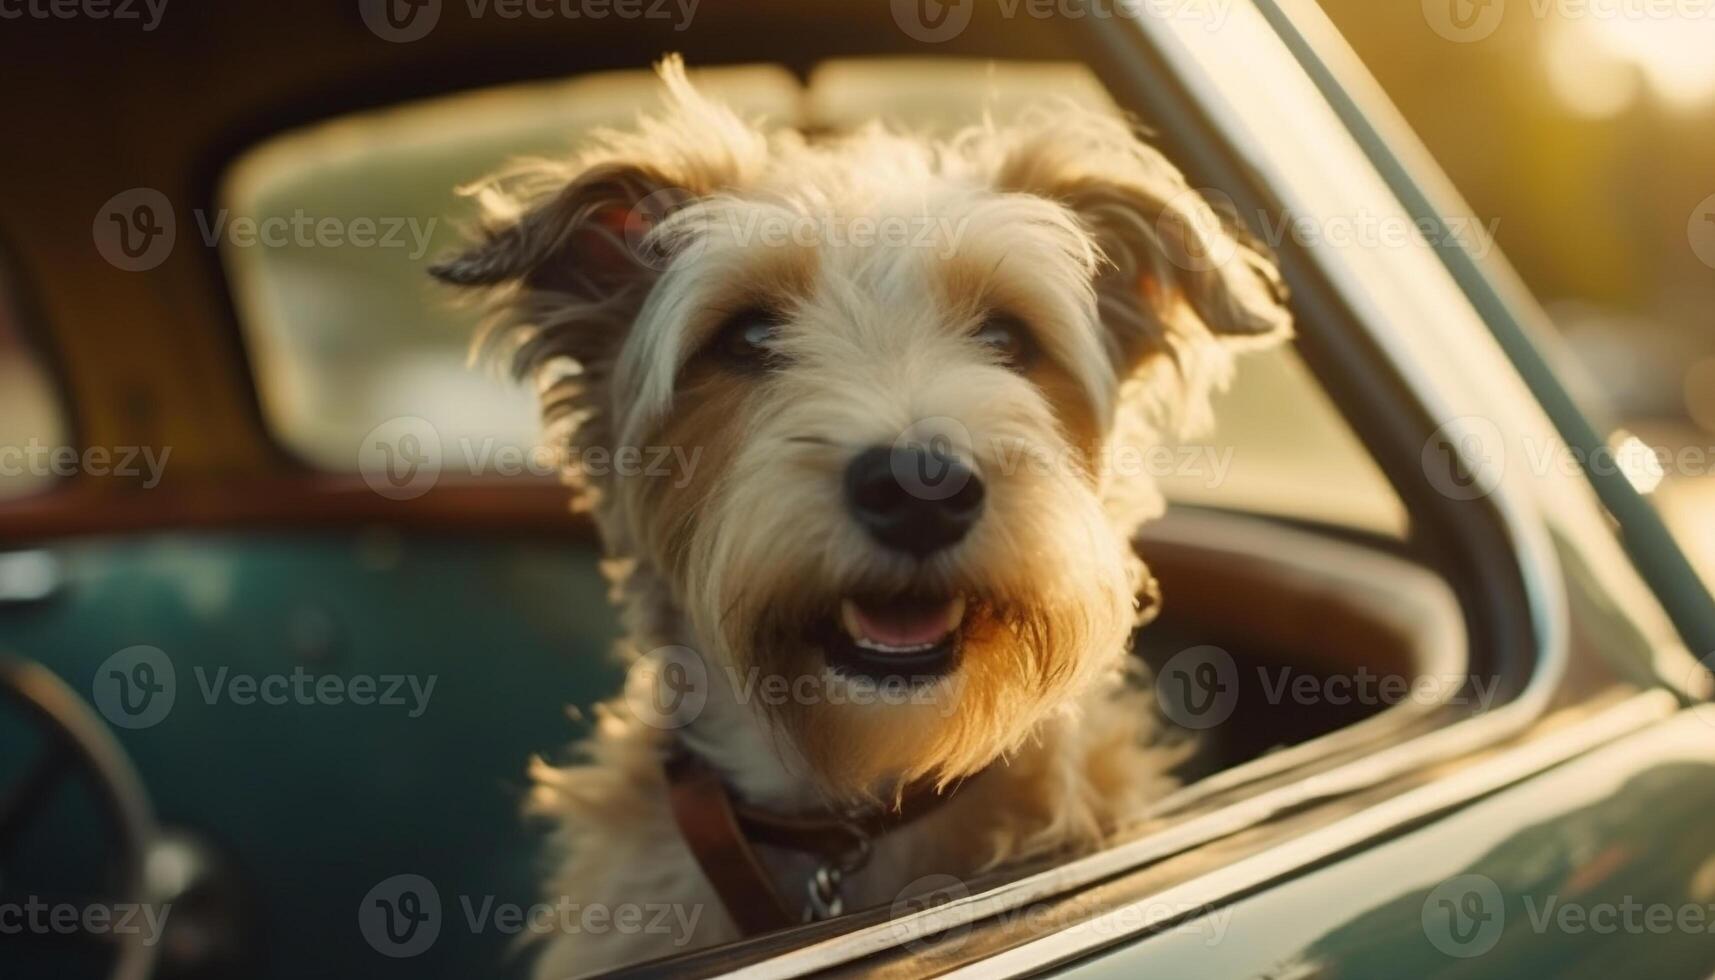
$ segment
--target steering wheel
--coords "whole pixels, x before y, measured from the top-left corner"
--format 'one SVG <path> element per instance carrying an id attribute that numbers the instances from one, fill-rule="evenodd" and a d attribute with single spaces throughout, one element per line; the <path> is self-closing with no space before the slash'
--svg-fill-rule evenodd
<path id="1" fill-rule="evenodd" d="M 111 732 L 84 700 L 51 671 L 34 662 L 0 656 L 0 705 L 18 709 L 41 740 L 37 755 L 9 785 L 0 786 L 0 886 L 5 884 L 4 872 L 16 859 L 26 831 L 65 780 L 75 777 L 85 780 L 98 804 L 116 866 L 111 869 L 111 902 L 139 904 L 147 900 L 146 861 L 157 836 L 156 824 L 139 776 Z M 153 971 L 159 948 L 143 931 L 108 930 L 98 935 L 78 930 L 79 940 L 112 945 L 114 958 L 109 980 L 145 980 Z M 49 895 L 44 901 L 62 900 Z"/>

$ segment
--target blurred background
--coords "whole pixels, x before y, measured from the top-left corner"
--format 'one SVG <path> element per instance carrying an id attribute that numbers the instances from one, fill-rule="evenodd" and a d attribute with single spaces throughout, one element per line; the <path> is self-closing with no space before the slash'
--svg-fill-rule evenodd
<path id="1" fill-rule="evenodd" d="M 1321 4 L 1463 194 L 1477 225 L 1489 230 L 1565 338 L 1561 368 L 1610 442 L 1668 456 L 1667 466 L 1638 466 L 1627 474 L 1657 504 L 1710 582 L 1715 582 L 1715 261 L 1715 0 L 1321 0 Z M 472 208 L 451 191 L 518 154 L 567 152 L 573 133 L 625 119 L 655 96 L 653 82 L 640 70 L 633 78 L 570 77 L 382 108 L 266 136 L 221 176 L 221 200 L 236 218 L 290 220 L 303 214 L 409 218 L 394 248 L 273 247 L 221 249 L 263 408 L 274 437 L 296 458 L 333 472 L 348 471 L 377 420 L 425 417 L 447 440 L 529 446 L 536 427 L 528 393 L 470 371 L 463 355 L 472 317 L 424 282 L 422 262 L 463 239 L 458 219 Z M 1328 485 L 1363 485 L 1367 527 L 1396 529 L 1404 523 L 1396 502 L 1294 363 L 1281 375 L 1318 421 L 1295 420 L 1292 450 L 1265 423 L 1283 424 L 1276 412 L 1224 406 L 1222 441 L 1242 448 L 1242 467 L 1222 490 L 1230 505 L 1246 481 L 1276 490 L 1295 463 L 1306 491 L 1293 499 L 1325 502 Z M 0 447 L 54 447 L 68 439 L 46 363 L 25 354 L 23 293 L 0 281 Z M 896 94 L 978 104 L 998 85 L 1013 97 L 1057 93 L 1100 102 L 1103 94 L 1079 66 L 1012 68 L 997 74 L 974 62 Z M 734 72 L 716 83 L 721 95 L 751 111 L 783 117 L 797 96 L 780 71 Z M 0 458 L 0 500 L 39 492 L 52 480 L 13 455 Z M 885 73 L 853 79 L 834 72 L 826 88 L 876 91 Z M 829 122 L 842 121 L 838 99 L 815 108 Z M 181 214 L 186 240 L 198 233 L 190 214 Z M 1334 448 L 1305 453 L 1313 435 Z M 1357 475 L 1329 480 L 1334 464 Z"/>
<path id="2" fill-rule="evenodd" d="M 1614 444 L 1631 435 L 1681 462 L 1633 480 L 1656 500 L 1711 582 L 1715 582 L 1715 361 L 1715 4 L 1702 0 L 1597 0 L 1551 3 L 1546 0 L 1320 0 L 1323 7 L 1451 178 L 1481 223 L 1493 222 L 1499 247 L 1552 317 L 1573 363 L 1561 366 Z"/>

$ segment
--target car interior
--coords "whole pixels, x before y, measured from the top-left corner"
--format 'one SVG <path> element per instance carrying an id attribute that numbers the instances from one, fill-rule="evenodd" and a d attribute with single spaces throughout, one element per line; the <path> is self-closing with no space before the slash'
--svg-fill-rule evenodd
<path id="1" fill-rule="evenodd" d="M 254 392 L 255 419 L 214 419 L 212 429 L 254 427 L 275 471 L 142 505 L 91 498 L 76 508 L 51 502 L 64 486 L 11 488 L 0 567 L 0 652 L 46 665 L 83 693 L 113 652 L 141 643 L 172 652 L 179 692 L 170 723 L 83 739 L 64 734 L 89 714 L 38 683 L 39 704 L 0 706 L 0 744 L 28 746 L 0 755 L 0 891 L 91 893 L 112 888 L 128 794 L 142 793 L 158 827 L 142 886 L 180 896 L 178 918 L 157 963 L 158 976 L 254 976 L 405 975 L 414 965 L 379 960 L 348 922 L 373 882 L 409 867 L 457 894 L 529 903 L 543 872 L 542 832 L 519 817 L 531 757 L 561 758 L 624 678 L 598 550 L 586 520 L 568 512 L 552 473 L 487 473 L 483 447 L 532 445 L 535 419 L 529 395 L 467 357 L 471 317 L 428 281 L 422 267 L 466 233 L 472 205 L 456 193 L 517 156 L 566 154 L 593 128 L 624 124 L 659 96 L 647 68 L 571 70 L 536 49 L 515 81 L 472 79 L 450 53 L 441 93 L 370 92 L 340 110 L 329 80 L 304 110 L 268 113 L 226 130 L 198 167 L 210 210 L 230 220 L 311 214 L 415 217 L 422 241 L 400 228 L 401 248 L 222 247 L 205 271 L 219 296 L 186 291 L 176 301 L 224 306 L 239 360 L 186 351 L 176 385 L 237 384 Z M 1290 349 L 1246 360 L 1216 409 L 1217 428 L 1152 465 L 1172 505 L 1136 542 L 1164 593 L 1160 617 L 1138 635 L 1137 652 L 1156 673 L 1163 716 L 1184 721 L 1191 687 L 1169 683 L 1187 650 L 1218 648 L 1245 712 L 1206 733 L 1180 724 L 1195 750 L 1180 767 L 1186 788 L 1157 807 L 1162 818 L 1226 801 L 1312 757 L 1348 757 L 1467 709 L 1455 684 L 1430 684 L 1393 704 L 1302 705 L 1260 693 L 1284 667 L 1304 677 L 1462 678 L 1471 672 L 1466 613 L 1440 562 L 1415 534 L 1404 505 L 1306 361 Z M 831 56 L 789 64 L 690 56 L 699 84 L 744 112 L 819 133 L 874 120 L 936 133 L 1019 112 L 1045 94 L 1119 112 L 1095 72 L 1069 58 L 859 56 L 830 43 Z M 405 692 L 393 708 L 242 706 L 206 694 L 226 676 L 301 671 L 437 679 L 426 708 Z M 357 477 L 360 444 L 373 427 L 400 416 L 426 417 L 442 435 L 443 485 L 427 498 L 399 508 L 367 491 Z M 41 260 L 13 241 L 13 319 L 50 365 L 90 357 L 75 323 L 31 323 L 30 278 Z M 447 975 L 522 974 L 531 950 L 506 935 L 449 931 L 436 957 Z M 61 976 L 103 976 L 113 952 L 34 938 L 22 961 Z M 0 395 L 0 426 L 33 433 L 43 394 L 76 403 L 82 392 L 24 394 Z M 200 455 L 187 438 L 182 459 L 219 474 L 218 444 Z M 110 755 L 121 754 L 141 785 L 115 790 Z M 661 40 L 652 36 L 617 46 L 614 61 Z M 130 410 L 152 410 L 143 391 Z"/>

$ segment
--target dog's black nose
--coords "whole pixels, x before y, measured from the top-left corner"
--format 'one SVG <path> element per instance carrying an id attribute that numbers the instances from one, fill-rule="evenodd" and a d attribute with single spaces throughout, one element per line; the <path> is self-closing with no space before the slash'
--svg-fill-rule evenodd
<path id="1" fill-rule="evenodd" d="M 921 558 L 961 541 L 982 513 L 985 493 L 981 479 L 949 451 L 932 447 L 873 447 L 858 454 L 848 465 L 845 476 L 846 504 L 854 517 L 880 544 Z"/>

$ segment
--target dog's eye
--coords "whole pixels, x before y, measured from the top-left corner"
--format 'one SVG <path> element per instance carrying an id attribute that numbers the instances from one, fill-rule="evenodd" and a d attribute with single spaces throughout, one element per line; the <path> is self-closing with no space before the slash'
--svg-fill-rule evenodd
<path id="1" fill-rule="evenodd" d="M 781 317 L 772 311 L 758 307 L 744 309 L 732 315 L 722 324 L 708 350 L 721 359 L 735 366 L 750 369 L 767 369 L 777 357 Z"/>
<path id="2" fill-rule="evenodd" d="M 1016 317 L 1005 314 L 993 314 L 988 317 L 974 335 L 974 339 L 993 354 L 1004 365 L 1015 370 L 1027 367 L 1034 353 L 1034 346 L 1028 328 Z"/>

